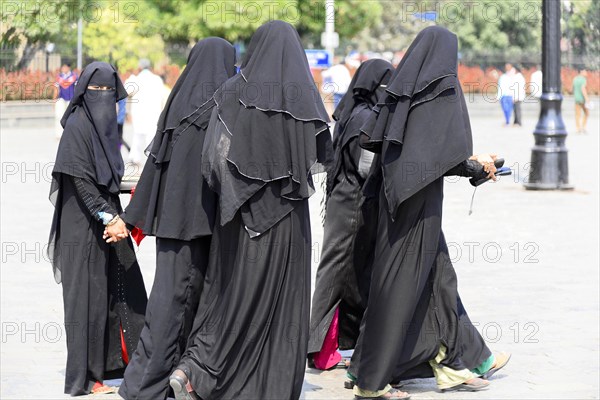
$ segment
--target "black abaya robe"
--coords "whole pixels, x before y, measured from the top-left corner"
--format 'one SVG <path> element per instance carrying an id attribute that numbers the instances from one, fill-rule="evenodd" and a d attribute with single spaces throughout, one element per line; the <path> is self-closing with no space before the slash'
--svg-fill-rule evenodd
<path id="1" fill-rule="evenodd" d="M 383 104 L 378 105 L 362 130 L 367 136 L 363 143 L 368 148 L 381 152 L 379 163 L 383 179 L 381 191 L 377 241 L 368 303 L 350 370 L 357 379 L 359 389 L 375 391 L 380 390 L 393 380 L 430 374 L 425 365 L 437 355 L 442 344 L 447 350 L 443 365 L 459 370 L 475 368 L 492 354 L 473 327 L 462 305 L 457 290 L 456 274 L 451 263 L 442 230 L 443 176 L 472 155 L 472 138 L 466 105 L 456 74 L 457 41 L 455 36 L 442 27 L 429 27 L 419 34 L 398 67 L 387 88 L 389 95 Z"/>
<path id="2" fill-rule="evenodd" d="M 240 213 L 226 225 L 216 227 L 213 237 L 211 256 L 206 275 L 206 282 L 194 324 L 193 341 L 179 367 L 185 372 L 197 394 L 203 399 L 235 399 L 244 400 L 267 399 L 299 399 L 304 376 L 310 294 L 310 270 L 311 238 L 308 202 L 303 199 L 292 211 L 265 233 L 255 238 L 249 236 L 242 222 Z"/>
<path id="3" fill-rule="evenodd" d="M 258 29 L 251 40 L 240 74 L 228 80 L 215 95 L 216 106 L 211 117 L 204 146 L 203 157 L 207 165 L 203 172 L 211 188 L 218 194 L 219 204 L 205 283 L 190 339 L 191 344 L 178 366 L 188 377 L 192 387 L 203 400 L 222 399 L 296 399 L 300 396 L 304 374 L 308 338 L 310 281 L 310 218 L 307 199 L 314 190 L 310 169 L 331 147 L 327 115 L 321 100 L 315 101 L 315 88 L 298 34 L 290 24 L 272 20 Z M 292 99 L 285 94 L 286 85 L 303 89 Z"/>
<path id="4" fill-rule="evenodd" d="M 104 225 L 92 218 L 68 176 L 62 176 L 60 202 L 56 205 L 62 209 L 58 223 L 60 231 L 59 245 L 62 249 L 62 281 L 67 349 L 67 365 L 65 373 L 65 393 L 72 395 L 88 394 L 97 381 L 121 376 L 126 365 L 122 357 L 121 330 L 128 355 L 133 354 L 142 329 L 146 303 L 146 294 L 141 273 L 130 240 L 108 245 L 102 238 Z M 118 197 L 104 195 L 108 204 L 119 210 Z"/>
<path id="5" fill-rule="evenodd" d="M 122 217 L 128 224 L 139 227 L 147 235 L 156 236 L 156 273 L 149 300 L 145 323 L 138 346 L 127 369 L 119 393 L 125 399 L 166 399 L 169 390 L 168 379 L 187 347 L 187 342 L 203 288 L 217 204 L 216 194 L 210 190 L 202 175 L 202 151 L 206 130 L 214 103 L 212 99 L 214 92 L 224 81 L 235 73 L 235 49 L 230 43 L 220 38 L 207 38 L 197 43 L 191 51 L 186 68 L 175 85 L 159 121 L 156 135 L 149 149 L 149 156 L 132 199 Z"/>
<path id="6" fill-rule="evenodd" d="M 370 201 L 365 202 L 361 193 L 370 165 L 368 161 L 361 165 L 361 149 L 358 142 L 361 127 L 370 114 L 372 108 L 377 102 L 379 96 L 384 93 L 382 85 L 387 85 L 393 69 L 392 65 L 384 60 L 375 59 L 364 62 L 356 72 L 349 86 L 348 91 L 334 112 L 333 117 L 337 122 L 334 132 L 334 163 L 327 173 L 327 209 L 324 227 L 324 238 L 320 263 L 317 272 L 315 288 L 312 303 L 309 348 L 309 354 L 320 351 L 336 310 L 339 309 L 338 347 L 343 350 L 354 348 L 359 332 L 359 328 L 366 303 L 370 278 L 370 262 L 374 241 L 373 230 L 364 226 L 366 220 L 370 225 L 376 225 L 377 213 L 372 219 L 372 205 Z"/>
<path id="7" fill-rule="evenodd" d="M 397 223 L 392 220 L 383 206 L 380 210 L 377 237 L 384 239 L 377 242 L 369 299 L 363 327 L 352 362 L 351 373 L 358 377 L 358 384 L 361 389 L 380 390 L 389 382 L 411 378 L 433 376 L 427 363 L 437 355 L 441 343 L 448 349 L 448 355 L 443 364 L 455 369 L 472 369 L 478 366 L 491 355 L 481 337 L 472 326 L 458 295 L 456 274 L 450 260 L 441 227 L 443 188 L 443 178 L 440 178 L 401 204 L 397 216 L 403 223 Z M 386 202 L 383 196 L 379 203 Z"/>
<path id="8" fill-rule="evenodd" d="M 339 326 L 338 345 L 341 350 L 354 348 L 366 302 L 370 272 L 369 254 L 373 249 L 360 244 L 373 241 L 373 237 L 358 232 L 366 232 L 364 214 L 369 211 L 363 208 L 364 199 L 361 192 L 365 179 L 358 171 L 361 150 L 358 144 L 358 137 L 353 137 L 338 153 L 340 168 L 331 191 L 327 198 L 327 204 L 322 253 L 316 279 L 315 289 L 312 300 L 309 354 L 320 351 L 336 310 L 339 306 Z M 370 109 L 365 103 L 356 107 L 347 128 L 358 130 L 370 113 Z M 376 214 L 375 219 L 367 220 L 371 224 L 376 226 Z"/>
<path id="9" fill-rule="evenodd" d="M 109 245 L 102 237 L 104 229 L 100 212 L 117 214 L 121 210 L 117 188 L 122 175 L 122 161 L 118 152 L 118 137 L 115 106 L 117 98 L 125 94 L 114 69 L 106 63 L 92 63 L 86 67 L 76 87 L 75 94 L 62 121 L 64 128 L 55 163 L 50 197 L 55 209 L 50 238 L 49 253 L 57 282 L 62 283 L 63 291 L 67 352 L 67 364 L 65 374 L 65 394 L 80 395 L 89 393 L 96 382 L 121 375 L 126 364 L 126 355 L 135 349 L 142 328 L 147 299 L 142 278 L 130 239 Z M 109 86 L 114 89 L 95 93 L 86 93 L 88 84 Z"/>

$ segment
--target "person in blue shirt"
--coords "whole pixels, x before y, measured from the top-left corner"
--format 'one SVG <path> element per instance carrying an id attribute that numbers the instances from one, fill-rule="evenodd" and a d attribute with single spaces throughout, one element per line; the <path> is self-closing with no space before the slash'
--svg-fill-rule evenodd
<path id="1" fill-rule="evenodd" d="M 55 102 L 55 127 L 56 137 L 60 138 L 63 132 L 63 128 L 60 122 L 66 109 L 68 104 L 74 96 L 74 90 L 75 84 L 78 78 L 77 74 L 71 70 L 69 62 L 62 65 L 62 66 L 56 82 L 55 84 L 56 88 L 53 99 Z"/>
<path id="2" fill-rule="evenodd" d="M 126 118 L 126 107 L 127 97 L 118 101 L 117 106 L 117 120 L 118 132 L 121 145 L 126 147 L 129 152 L 130 146 L 124 141 L 123 136 L 123 129 Z"/>

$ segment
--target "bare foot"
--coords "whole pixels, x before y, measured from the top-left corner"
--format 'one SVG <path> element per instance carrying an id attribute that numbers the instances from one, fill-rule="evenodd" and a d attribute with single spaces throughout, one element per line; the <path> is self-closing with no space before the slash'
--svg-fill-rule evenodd
<path id="1" fill-rule="evenodd" d="M 494 354 L 494 363 L 492 366 L 483 376 L 484 379 L 488 379 L 505 366 L 509 361 L 511 357 L 511 353 L 505 352 L 499 352 Z"/>
<path id="2" fill-rule="evenodd" d="M 490 382 L 487 380 L 480 378 L 476 377 L 465 382 L 464 383 L 468 385 L 481 386 L 485 385 L 485 386 L 489 385 Z"/>

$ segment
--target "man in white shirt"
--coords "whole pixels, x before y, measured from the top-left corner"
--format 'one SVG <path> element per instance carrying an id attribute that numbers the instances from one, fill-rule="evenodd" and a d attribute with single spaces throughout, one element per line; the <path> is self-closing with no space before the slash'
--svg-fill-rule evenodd
<path id="1" fill-rule="evenodd" d="M 133 135 L 129 157 L 129 162 L 142 167 L 146 159 L 144 152 L 154 136 L 156 132 L 157 123 L 165 100 L 165 92 L 163 82 L 161 78 L 150 70 L 151 64 L 149 60 L 145 59 L 140 59 L 139 64 L 140 72 L 136 75 L 132 75 L 125 83 L 130 96 L 131 110 L 131 117 L 133 129 Z"/>
<path id="2" fill-rule="evenodd" d="M 347 91 L 352 78 L 348 69 L 343 61 L 338 64 L 331 67 L 322 73 L 323 81 L 324 79 L 323 88 L 323 92 L 333 94 L 334 104 L 335 109 Z"/>
<path id="3" fill-rule="evenodd" d="M 525 88 L 526 82 L 524 77 L 521 71 L 520 67 L 516 67 L 516 72 L 513 78 L 513 97 L 514 105 L 513 103 L 514 115 L 514 126 L 522 126 L 522 121 L 521 104 L 526 98 L 526 93 Z"/>
<path id="4" fill-rule="evenodd" d="M 513 67 L 510 63 L 506 63 L 505 68 L 505 73 L 500 76 L 498 83 L 498 90 L 497 97 L 500 102 L 504 114 L 505 122 L 505 126 L 509 126 L 513 107 L 513 87 L 514 79 L 513 79 L 515 72 Z"/>
<path id="5" fill-rule="evenodd" d="M 530 91 L 531 95 L 538 99 L 541 97 L 542 93 L 542 89 L 543 75 L 541 70 L 538 65 L 537 67 L 536 65 L 536 70 L 531 74 L 530 83 Z"/>

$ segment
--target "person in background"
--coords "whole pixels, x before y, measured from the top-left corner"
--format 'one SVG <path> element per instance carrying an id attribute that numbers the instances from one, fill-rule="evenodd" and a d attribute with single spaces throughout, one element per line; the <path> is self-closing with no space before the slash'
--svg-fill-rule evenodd
<path id="1" fill-rule="evenodd" d="M 587 80 L 587 71 L 584 69 L 580 69 L 578 74 L 573 81 L 573 91 L 575 102 L 575 116 L 577 131 L 577 133 L 586 133 L 587 120 L 589 113 L 587 106 L 589 99 L 586 88 Z"/>
<path id="2" fill-rule="evenodd" d="M 127 98 L 122 98 L 124 99 L 119 100 L 117 104 L 117 124 L 120 144 L 125 146 L 129 152 L 130 147 L 123 139 L 123 131 L 124 125 L 126 118 L 126 106 Z"/>
<path id="3" fill-rule="evenodd" d="M 161 113 L 164 102 L 165 91 L 163 82 L 161 78 L 150 70 L 151 64 L 149 60 L 145 59 L 140 59 L 139 64 L 140 74 L 133 75 L 126 81 L 125 85 L 130 91 L 131 101 L 131 114 L 133 129 L 133 135 L 129 157 L 129 162 L 140 166 L 144 164 L 146 157 L 144 152 L 154 135 L 156 131 L 158 119 Z"/>
<path id="4" fill-rule="evenodd" d="M 345 64 L 343 58 L 342 61 L 323 72 L 324 86 L 324 92 L 333 94 L 334 104 L 334 108 L 336 108 L 347 91 L 352 78 L 348 69 Z"/>
<path id="5" fill-rule="evenodd" d="M 309 366 L 323 370 L 332 368 L 342 360 L 337 348 L 344 350 L 354 348 L 366 302 L 370 279 L 369 245 L 374 248 L 374 235 L 365 235 L 366 225 L 376 225 L 377 216 L 367 212 L 362 194 L 362 190 L 371 166 L 373 154 L 359 147 L 358 139 L 361 127 L 377 103 L 379 97 L 385 93 L 385 88 L 393 72 L 393 67 L 389 62 L 379 59 L 373 59 L 364 62 L 355 73 L 347 93 L 333 114 L 336 123 L 333 136 L 334 162 L 327 172 L 327 210 L 324 225 L 324 241 L 321 258 L 317 273 L 312 305 L 309 346 L 308 351 Z"/>
<path id="6" fill-rule="evenodd" d="M 535 65 L 535 71 L 531 74 L 530 83 L 530 91 L 531 95 L 540 100 L 542 94 L 543 74 L 541 69 L 539 65 Z"/>
<path id="7" fill-rule="evenodd" d="M 522 117 L 521 106 L 522 102 L 526 99 L 526 95 L 525 88 L 526 83 L 520 67 L 516 67 L 515 70 L 516 71 L 513 78 L 513 93 L 514 125 L 517 126 L 522 126 Z"/>
<path id="8" fill-rule="evenodd" d="M 162 97 L 163 101 L 162 106 L 163 110 L 166 105 L 171 92 L 171 88 L 167 82 L 167 75 L 164 71 L 160 76 L 163 83 L 163 93 Z"/>
<path id="9" fill-rule="evenodd" d="M 513 78 L 515 73 L 512 64 L 506 62 L 505 69 L 505 73 L 501 75 L 498 81 L 498 93 L 497 97 L 500 102 L 504 114 L 505 122 L 505 126 L 509 126 L 512 112 L 513 108 Z"/>
<path id="10" fill-rule="evenodd" d="M 61 137 L 63 130 L 61 123 L 61 120 L 69 102 L 70 102 L 74 94 L 74 86 L 77 80 L 77 74 L 72 71 L 69 63 L 64 63 L 62 66 L 55 85 L 57 89 L 54 93 L 55 107 L 55 129 L 57 140 Z"/>

